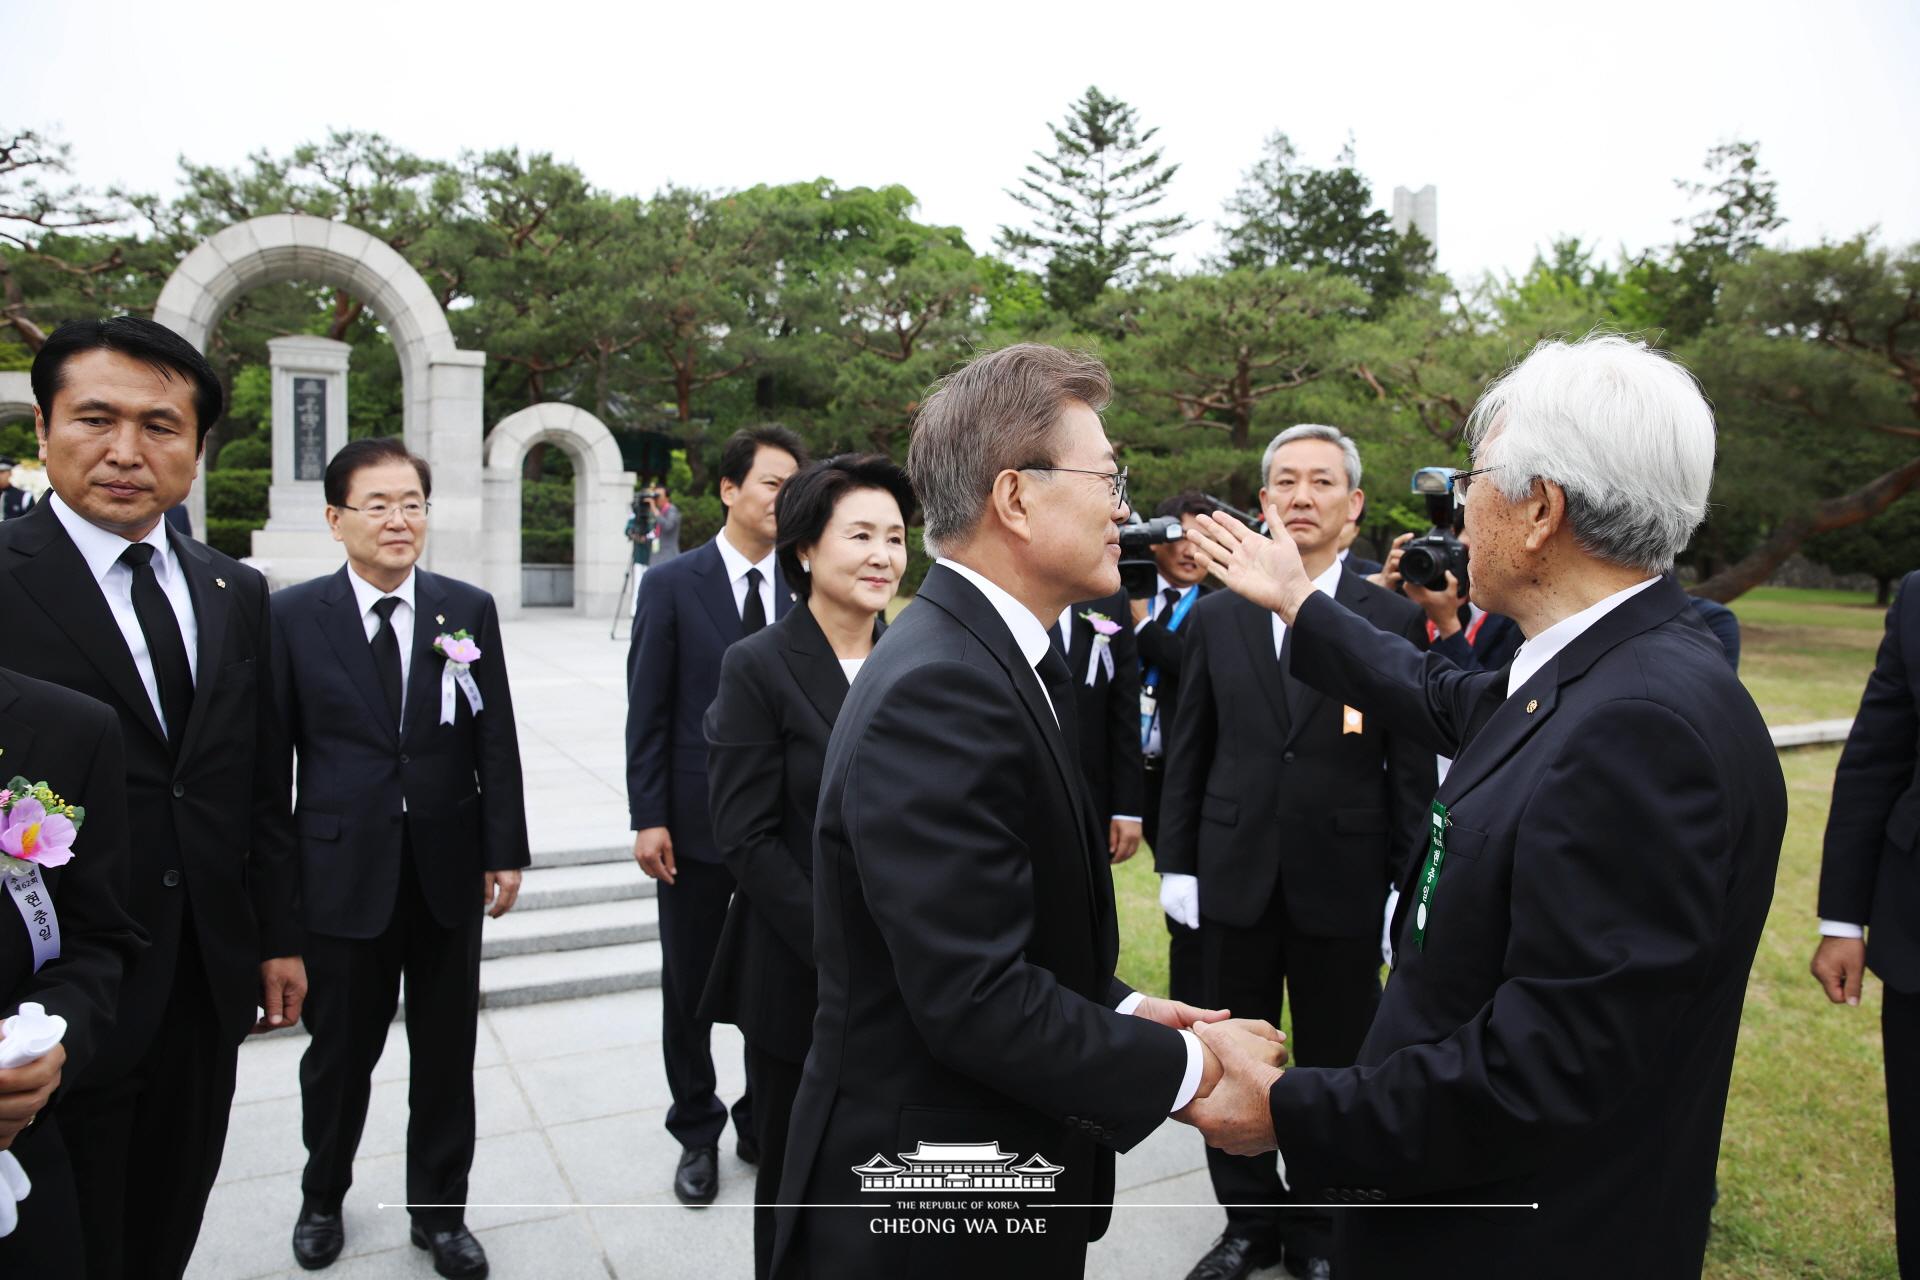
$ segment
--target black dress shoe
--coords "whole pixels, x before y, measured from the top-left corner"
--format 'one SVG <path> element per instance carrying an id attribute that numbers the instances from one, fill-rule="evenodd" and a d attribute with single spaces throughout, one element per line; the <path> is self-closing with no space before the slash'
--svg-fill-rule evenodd
<path id="1" fill-rule="evenodd" d="M 680 1157 L 673 1185 L 674 1194 L 682 1203 L 691 1207 L 711 1205 L 717 1193 L 717 1147 L 711 1146 L 686 1148 Z"/>
<path id="2" fill-rule="evenodd" d="M 1264 1249 L 1248 1238 L 1224 1233 L 1188 1274 L 1187 1280 L 1241 1280 L 1255 1270 L 1273 1265 L 1280 1261 L 1280 1251 L 1270 1246 Z"/>
<path id="3" fill-rule="evenodd" d="M 435 1271 L 450 1280 L 476 1280 L 489 1274 L 489 1265 L 485 1252 L 480 1243 L 464 1225 L 444 1230 L 426 1230 L 416 1223 L 411 1227 L 410 1236 L 413 1246 L 430 1251 Z"/>
<path id="4" fill-rule="evenodd" d="M 292 1249 L 300 1267 L 307 1270 L 323 1269 L 333 1263 L 341 1254 L 344 1244 L 344 1229 L 340 1212 L 324 1213 L 303 1208 L 296 1222 L 292 1237 Z"/>
<path id="5" fill-rule="evenodd" d="M 1296 1262 L 1289 1260 L 1287 1269 L 1299 1280 L 1331 1280 L 1332 1272 L 1330 1262 L 1327 1258 L 1315 1257 Z"/>
<path id="6" fill-rule="evenodd" d="M 753 1135 L 743 1132 L 738 1134 L 736 1146 L 736 1154 L 740 1160 L 749 1165 L 758 1165 L 760 1157 L 760 1147 Z"/>

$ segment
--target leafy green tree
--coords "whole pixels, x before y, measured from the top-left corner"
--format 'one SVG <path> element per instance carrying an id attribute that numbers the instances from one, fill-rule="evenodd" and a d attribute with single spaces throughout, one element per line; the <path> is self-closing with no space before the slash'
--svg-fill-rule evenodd
<path id="1" fill-rule="evenodd" d="M 1890 601 L 1893 584 L 1907 573 L 1920 568 L 1920 497 L 1910 494 L 1898 500 L 1873 519 L 1809 538 L 1803 550 L 1807 557 L 1839 573 L 1859 573 L 1872 577 L 1876 585 L 1876 603 L 1885 607 Z"/>
<path id="2" fill-rule="evenodd" d="M 1663 328 L 1667 344 L 1677 344 L 1698 337 L 1714 319 L 1722 281 L 1732 268 L 1748 259 L 1768 234 L 1786 223 L 1778 208 L 1777 182 L 1760 164 L 1757 142 L 1736 141 L 1711 147 L 1706 158 L 1707 181 L 1676 180 L 1675 185 L 1695 200 L 1706 200 L 1706 206 L 1677 221 L 1691 232 L 1663 253 L 1644 255 L 1628 272 L 1620 310 L 1628 328 Z"/>
<path id="3" fill-rule="evenodd" d="M 1007 194 L 1035 216 L 1033 228 L 1003 227 L 995 242 L 1019 260 L 1043 262 L 1049 303 L 1070 315 L 1079 315 L 1111 284 L 1130 285 L 1169 256 L 1159 244 L 1194 225 L 1181 214 L 1148 215 L 1162 200 L 1180 165 L 1164 163 L 1162 150 L 1151 145 L 1158 127 L 1141 130 L 1135 108 L 1090 86 L 1059 125 L 1049 126 L 1055 142 L 1052 153 L 1034 152 L 1037 163 L 1026 166 L 1026 176 Z"/>
<path id="4" fill-rule="evenodd" d="M 1356 280 L 1379 307 L 1419 286 L 1432 271 L 1432 246 L 1414 229 L 1404 238 L 1396 234 L 1386 213 L 1375 207 L 1370 182 L 1356 169 L 1354 147 L 1350 139 L 1330 169 L 1303 164 L 1293 143 L 1283 131 L 1267 137 L 1262 154 L 1225 206 L 1231 221 L 1222 227 L 1227 265 L 1234 267 L 1288 266 L 1304 270 L 1319 268 Z"/>

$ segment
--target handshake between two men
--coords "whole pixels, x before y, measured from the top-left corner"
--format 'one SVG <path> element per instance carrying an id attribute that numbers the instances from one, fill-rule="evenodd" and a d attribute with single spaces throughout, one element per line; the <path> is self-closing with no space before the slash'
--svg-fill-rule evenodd
<path id="1" fill-rule="evenodd" d="M 1256 1155 L 1277 1148 L 1268 1104 L 1269 1090 L 1281 1077 L 1288 1058 L 1284 1034 L 1264 1020 L 1231 1017 L 1230 1010 L 1206 1010 L 1173 1000 L 1145 997 L 1132 1009 L 1134 1015 L 1196 1035 L 1203 1053 L 1202 1077 L 1192 1099 L 1172 1116 L 1199 1129 L 1209 1144 L 1234 1155 Z"/>

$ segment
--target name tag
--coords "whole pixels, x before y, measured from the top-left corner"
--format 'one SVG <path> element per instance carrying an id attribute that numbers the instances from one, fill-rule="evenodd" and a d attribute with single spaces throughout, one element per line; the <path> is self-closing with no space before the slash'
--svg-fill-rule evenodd
<path id="1" fill-rule="evenodd" d="M 1445 833 L 1449 820 L 1448 808 L 1436 800 L 1431 807 L 1429 850 L 1417 881 L 1414 914 L 1414 939 L 1417 947 L 1424 951 L 1424 937 L 1432 908 L 1435 892 L 1445 855 Z"/>

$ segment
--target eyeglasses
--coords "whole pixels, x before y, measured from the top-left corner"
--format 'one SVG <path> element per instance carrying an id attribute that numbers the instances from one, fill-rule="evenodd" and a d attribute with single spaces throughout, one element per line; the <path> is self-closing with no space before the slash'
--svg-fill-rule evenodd
<path id="1" fill-rule="evenodd" d="M 1449 477 L 1449 488 L 1456 508 L 1464 505 L 1469 487 L 1473 478 L 1491 472 L 1501 469 L 1498 465 L 1454 473 Z"/>
<path id="2" fill-rule="evenodd" d="M 425 519 L 430 510 L 431 502 L 411 502 L 395 505 L 375 502 L 360 508 L 342 503 L 340 509 L 359 513 L 376 523 L 383 523 L 398 511 L 408 523 L 417 523 Z"/>
<path id="3" fill-rule="evenodd" d="M 1114 472 L 1105 472 L 1082 469 L 1052 466 L 1025 466 L 1017 469 L 1025 471 L 1062 472 L 1095 476 L 1107 481 L 1110 487 L 1113 501 L 1116 506 L 1127 505 L 1129 469 L 1124 467 Z"/>

